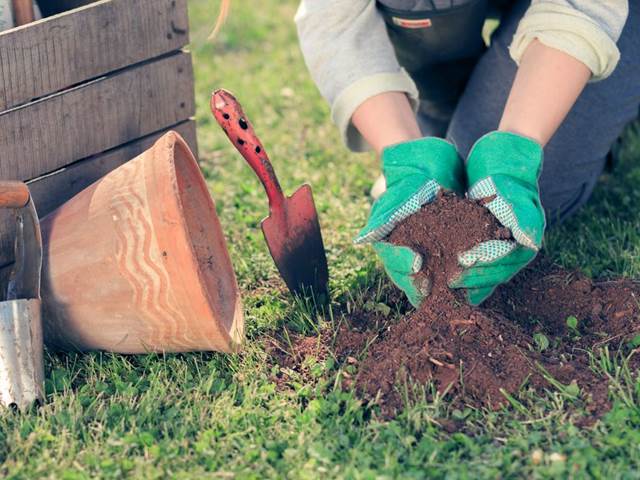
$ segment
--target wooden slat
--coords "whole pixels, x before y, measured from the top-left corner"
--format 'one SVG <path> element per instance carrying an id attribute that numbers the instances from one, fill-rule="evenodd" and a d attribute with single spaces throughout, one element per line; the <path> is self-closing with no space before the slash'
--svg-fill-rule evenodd
<path id="1" fill-rule="evenodd" d="M 0 114 L 0 179 L 13 180 L 25 180 L 34 178 L 61 168 L 75 161 L 107 150 L 188 119 L 195 113 L 192 64 L 190 53 L 180 52 L 173 55 L 140 65 Z"/>
<path id="2" fill-rule="evenodd" d="M 187 142 L 197 157 L 197 147 L 195 123 L 192 119 L 165 130 L 161 131 L 99 155 L 82 160 L 48 176 L 42 177 L 28 183 L 40 218 L 45 216 L 67 200 L 112 170 L 132 159 L 147 149 L 161 136 L 169 130 L 176 130 Z M 12 243 L 15 236 L 13 221 L 7 213 L 0 212 L 0 266 L 5 265 L 13 261 Z"/>
<path id="3" fill-rule="evenodd" d="M 0 33 L 0 112 L 29 101 L 61 90 L 118 69 L 177 50 L 188 43 L 188 29 L 187 0 L 104 0 L 35 22 L 23 27 Z"/>

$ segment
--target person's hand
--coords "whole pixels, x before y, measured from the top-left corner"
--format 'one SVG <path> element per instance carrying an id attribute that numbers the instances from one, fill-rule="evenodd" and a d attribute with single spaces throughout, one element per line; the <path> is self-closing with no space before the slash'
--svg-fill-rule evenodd
<path id="1" fill-rule="evenodd" d="M 477 305 L 489 297 L 498 285 L 508 281 L 534 258 L 541 246 L 545 223 L 545 218 L 539 195 L 538 180 L 542 163 L 542 147 L 534 141 L 516 134 L 504 132 L 492 132 L 479 139 L 470 151 L 466 168 L 469 186 L 468 197 L 482 201 L 499 222 L 510 230 L 514 240 L 490 240 L 479 244 L 458 256 L 458 262 L 464 271 L 450 284 L 451 288 L 465 288 L 469 303 Z"/>
<path id="2" fill-rule="evenodd" d="M 414 275 L 421 269 L 422 257 L 410 248 L 381 241 L 403 220 L 417 211 L 424 205 L 433 201 L 441 189 L 451 190 L 459 194 L 463 192 L 463 169 L 462 162 L 454 146 L 445 140 L 430 137 L 402 143 L 384 148 L 382 155 L 383 173 L 386 179 L 387 191 L 374 203 L 367 223 L 355 239 L 355 243 L 373 243 L 374 248 L 382 260 L 386 271 L 393 282 L 404 291 L 412 305 L 417 307 L 427 293 L 416 284 Z"/>

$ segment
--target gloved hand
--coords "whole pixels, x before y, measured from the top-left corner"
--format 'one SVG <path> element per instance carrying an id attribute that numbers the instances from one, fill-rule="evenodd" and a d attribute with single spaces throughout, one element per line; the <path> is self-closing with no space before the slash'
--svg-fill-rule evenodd
<path id="1" fill-rule="evenodd" d="M 463 169 L 462 162 L 454 146 L 448 142 L 438 138 L 431 137 L 402 143 L 385 148 L 382 155 L 383 172 L 387 185 L 387 190 L 373 205 L 368 222 L 355 239 L 355 243 L 373 243 L 374 248 L 382 260 L 386 271 L 393 282 L 404 291 L 412 305 L 418 307 L 425 295 L 414 281 L 413 275 L 421 269 L 422 257 L 410 248 L 380 241 L 392 231 L 397 224 L 420 209 L 423 205 L 433 201 L 441 188 L 454 191 L 461 194 L 463 190 Z"/>
<path id="2" fill-rule="evenodd" d="M 469 250 L 460 254 L 458 260 L 463 269 L 459 277 L 449 284 L 451 288 L 466 288 L 469 303 L 476 306 L 489 297 L 498 285 L 508 281 L 535 257 L 541 245 L 545 223 L 545 218 L 539 195 L 538 180 L 542 163 L 542 147 L 534 141 L 516 134 L 504 132 L 492 132 L 479 139 L 471 149 L 466 167 L 469 185 L 468 196 L 473 199 L 484 199 L 486 206 L 502 225 L 510 230 L 515 241 L 507 240 L 492 240 L 478 244 Z"/>

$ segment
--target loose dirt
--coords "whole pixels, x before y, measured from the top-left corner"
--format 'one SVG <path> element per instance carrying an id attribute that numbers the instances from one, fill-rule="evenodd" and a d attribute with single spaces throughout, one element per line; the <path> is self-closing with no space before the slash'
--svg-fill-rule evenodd
<path id="1" fill-rule="evenodd" d="M 579 272 L 564 270 L 541 257 L 509 283 L 503 286 L 480 308 L 471 307 L 464 300 L 462 292 L 448 289 L 447 282 L 459 273 L 457 254 L 484 240 L 510 238 L 509 234 L 480 203 L 450 195 L 441 195 L 435 202 L 424 207 L 396 228 L 386 240 L 396 244 L 409 246 L 422 254 L 424 259 L 419 281 L 431 287 L 431 293 L 419 308 L 383 329 L 379 318 L 369 321 L 363 314 L 341 328 L 333 342 L 334 356 L 357 364 L 357 376 L 344 382 L 366 399 L 376 399 L 383 416 L 392 417 L 405 405 L 406 385 L 431 383 L 452 402 L 493 409 L 500 408 L 508 402 L 507 397 L 527 388 L 540 392 L 546 389 L 559 390 L 583 403 L 591 419 L 595 419 L 610 408 L 607 382 L 591 369 L 587 350 L 607 345 L 614 350 L 640 334 L 640 285 L 630 280 L 594 282 Z"/>

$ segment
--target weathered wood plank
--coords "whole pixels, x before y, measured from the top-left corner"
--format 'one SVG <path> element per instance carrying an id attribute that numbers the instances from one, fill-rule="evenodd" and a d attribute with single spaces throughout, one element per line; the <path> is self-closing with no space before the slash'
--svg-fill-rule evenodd
<path id="1" fill-rule="evenodd" d="M 112 170 L 132 159 L 150 147 L 161 136 L 169 130 L 176 130 L 187 142 L 197 157 L 197 145 L 195 124 L 194 120 L 188 120 L 165 130 L 157 132 L 140 139 L 104 153 L 80 161 L 52 174 L 35 179 L 28 184 L 40 218 L 45 216 L 67 200 Z M 13 261 L 13 253 L 14 225 L 13 220 L 8 211 L 0 212 L 0 266 L 5 265 Z"/>
<path id="2" fill-rule="evenodd" d="M 0 33 L 0 111 L 2 111 L 94 78 L 124 67 L 180 49 L 189 42 L 188 31 L 187 0 L 102 0 L 25 26 Z"/>
<path id="3" fill-rule="evenodd" d="M 120 72 L 0 114 L 0 179 L 13 180 L 25 180 L 34 178 L 61 168 L 75 161 L 110 149 L 188 119 L 195 113 L 192 64 L 190 53 L 180 52 L 170 56 L 124 70 Z"/>

